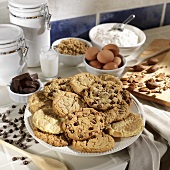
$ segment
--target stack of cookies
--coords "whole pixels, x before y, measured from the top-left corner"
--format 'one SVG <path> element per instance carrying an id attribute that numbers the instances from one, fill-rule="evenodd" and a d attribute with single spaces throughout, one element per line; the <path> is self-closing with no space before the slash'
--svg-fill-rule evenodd
<path id="1" fill-rule="evenodd" d="M 34 128 L 34 135 L 49 144 L 58 147 L 69 146 L 76 151 L 94 153 L 106 152 L 114 148 L 115 142 L 115 138 L 120 137 L 128 137 L 136 135 L 140 133 L 144 127 L 144 123 L 140 115 L 130 112 L 130 107 L 132 100 L 130 93 L 122 88 L 122 84 L 119 79 L 111 75 L 105 74 L 98 76 L 88 73 L 81 73 L 68 78 L 55 78 L 45 84 L 43 90 L 35 93 L 29 98 L 29 109 L 32 114 L 32 121 Z"/>

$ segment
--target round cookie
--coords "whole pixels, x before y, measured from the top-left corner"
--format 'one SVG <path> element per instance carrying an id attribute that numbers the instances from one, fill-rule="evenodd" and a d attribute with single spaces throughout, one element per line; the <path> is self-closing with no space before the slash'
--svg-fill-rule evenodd
<path id="1" fill-rule="evenodd" d="M 71 114 L 69 114 L 67 119 L 63 122 L 62 127 L 64 131 L 68 136 L 70 138 L 76 140 L 85 140 L 90 138 L 93 137 L 93 136 L 101 133 L 105 126 L 104 118 L 103 118 L 102 114 L 92 108 L 82 108 L 81 110 L 74 112 Z"/>
<path id="2" fill-rule="evenodd" d="M 107 133 L 114 137 L 127 137 L 134 136 L 138 134 L 142 131 L 144 127 L 144 123 L 140 115 L 138 114 L 137 114 L 130 112 L 130 113 L 126 118 L 121 121 L 113 123 L 106 129 L 106 132 L 109 132 Z"/>
<path id="3" fill-rule="evenodd" d="M 29 109 L 32 114 L 40 109 L 45 106 L 47 107 L 51 107 L 52 105 L 52 101 L 45 96 L 43 91 L 39 91 L 35 93 L 30 96 L 28 100 L 29 108 Z"/>
<path id="4" fill-rule="evenodd" d="M 46 133 L 45 132 L 41 132 L 39 129 L 35 128 L 33 130 L 34 135 L 41 140 L 53 146 L 60 147 L 67 146 L 69 145 L 69 141 L 68 143 L 67 139 L 64 134 L 55 135 Z"/>
<path id="5" fill-rule="evenodd" d="M 116 77 L 112 75 L 108 74 L 102 74 L 98 76 L 101 80 L 106 81 L 111 81 L 120 86 L 123 87 L 123 85 L 119 78 Z"/>
<path id="6" fill-rule="evenodd" d="M 56 134 L 63 133 L 63 131 L 61 127 L 61 122 L 62 120 L 56 115 L 52 109 L 46 108 L 42 108 L 44 109 L 41 109 L 35 112 L 33 116 L 32 117 L 32 121 L 34 126 L 44 132 L 46 132 L 52 134 Z"/>
<path id="7" fill-rule="evenodd" d="M 70 113 L 80 110 L 80 108 L 87 106 L 87 105 L 83 100 L 81 97 L 74 93 L 70 92 L 64 92 L 61 94 L 59 94 L 55 96 L 52 103 L 52 107 L 54 111 L 58 116 L 63 117 L 67 116 Z"/>
<path id="8" fill-rule="evenodd" d="M 88 73 L 87 73 L 83 72 L 85 73 L 80 73 L 74 76 L 70 79 L 70 84 L 75 93 L 79 94 L 80 96 L 81 94 L 81 92 L 85 89 L 86 89 L 90 86 L 97 81 L 101 80 L 100 79 L 100 78 L 92 74 Z"/>
<path id="9" fill-rule="evenodd" d="M 93 138 L 81 141 L 79 141 L 73 140 L 73 143 L 72 144 L 74 149 L 81 152 L 96 153 L 105 152 L 110 150 L 114 147 L 115 143 L 113 138 L 109 135 L 103 133 L 101 134 L 100 134 Z"/>
<path id="10" fill-rule="evenodd" d="M 64 91 L 72 92 L 73 91 L 70 85 L 70 78 L 55 78 L 48 82 L 44 85 L 44 89 L 43 90 L 46 97 L 52 99 L 54 98 L 54 96 L 63 91 Z"/>
<path id="11" fill-rule="evenodd" d="M 124 89 L 122 92 L 122 97 L 129 106 L 129 108 L 133 100 L 131 95 L 129 91 Z"/>
<path id="12" fill-rule="evenodd" d="M 117 86 L 115 83 L 110 81 L 106 82 L 101 80 L 100 83 L 94 83 L 93 86 L 90 87 L 82 92 L 82 95 L 89 106 L 98 110 L 105 110 L 113 108 L 116 105 L 120 103 L 122 99 L 121 90 L 122 90 L 121 87 Z"/>
<path id="13" fill-rule="evenodd" d="M 117 105 L 113 108 L 105 111 L 104 113 L 105 117 L 105 121 L 107 125 L 113 122 L 119 121 L 122 120 L 128 116 L 130 112 L 129 111 L 129 107 L 127 103 L 123 100 L 120 102 L 121 103 Z"/>

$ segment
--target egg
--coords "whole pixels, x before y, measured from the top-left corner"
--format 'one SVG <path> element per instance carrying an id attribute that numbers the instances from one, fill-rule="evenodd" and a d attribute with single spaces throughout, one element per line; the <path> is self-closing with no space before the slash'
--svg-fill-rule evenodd
<path id="1" fill-rule="evenodd" d="M 119 53 L 119 47 L 117 45 L 113 44 L 109 44 L 105 45 L 102 49 L 103 50 L 108 50 L 112 51 L 115 56 L 117 56 Z"/>
<path id="2" fill-rule="evenodd" d="M 89 65 L 95 68 L 100 69 L 103 67 L 103 64 L 101 63 L 97 60 L 93 60 L 89 62 Z"/>
<path id="3" fill-rule="evenodd" d="M 119 68 L 121 66 L 122 62 L 122 61 L 121 57 L 118 56 L 114 57 L 114 58 L 113 62 L 117 64 Z"/>
<path id="4" fill-rule="evenodd" d="M 118 65 L 117 64 L 113 62 L 110 62 L 106 64 L 103 66 L 104 71 L 105 70 L 113 70 L 118 68 Z"/>
<path id="5" fill-rule="evenodd" d="M 90 47 L 86 50 L 85 54 L 85 58 L 90 61 L 95 60 L 97 57 L 97 55 L 100 51 L 98 48 L 93 46 L 94 47 Z"/>
<path id="6" fill-rule="evenodd" d="M 111 51 L 107 50 L 104 50 L 100 51 L 97 55 L 97 60 L 101 63 L 105 64 L 109 62 L 113 61 L 114 57 L 114 55 Z"/>

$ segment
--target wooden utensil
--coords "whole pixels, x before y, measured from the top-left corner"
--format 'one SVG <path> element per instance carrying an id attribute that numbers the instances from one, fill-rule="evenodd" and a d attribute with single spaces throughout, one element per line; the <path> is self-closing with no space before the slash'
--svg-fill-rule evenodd
<path id="1" fill-rule="evenodd" d="M 0 139 L 0 144 L 9 148 L 16 151 L 21 154 L 28 157 L 29 159 L 33 161 L 35 165 L 42 170 L 67 170 L 67 167 L 64 165 L 65 164 L 59 161 L 58 160 L 43 156 L 32 154 L 18 148 L 13 145 L 10 144 Z"/>

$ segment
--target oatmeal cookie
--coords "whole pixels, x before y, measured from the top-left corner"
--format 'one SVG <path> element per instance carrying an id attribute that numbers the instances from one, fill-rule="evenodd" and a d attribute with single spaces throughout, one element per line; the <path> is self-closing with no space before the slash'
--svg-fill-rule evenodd
<path id="1" fill-rule="evenodd" d="M 101 133 L 105 126 L 104 118 L 103 118 L 102 114 L 92 108 L 82 108 L 82 110 L 80 110 L 68 115 L 68 119 L 65 119 L 65 120 L 62 125 L 63 129 L 68 135 L 71 139 L 78 140 L 85 140 L 90 138 L 97 134 Z"/>
<path id="2" fill-rule="evenodd" d="M 74 93 L 70 92 L 64 92 L 63 94 L 59 94 L 55 96 L 53 100 L 52 107 L 55 113 L 61 117 L 65 117 L 66 116 L 70 113 L 80 110 L 80 108 L 86 107 L 87 105 L 83 99 L 81 97 Z"/>
<path id="3" fill-rule="evenodd" d="M 93 138 L 81 141 L 79 141 L 73 140 L 73 148 L 78 151 L 83 152 L 94 153 L 105 152 L 111 150 L 114 146 L 115 143 L 113 138 L 111 136 L 104 133 L 97 135 Z"/>
<path id="4" fill-rule="evenodd" d="M 53 79 L 45 84 L 44 86 L 44 90 L 43 90 L 46 97 L 52 99 L 54 98 L 54 96 L 63 91 L 73 92 L 71 91 L 73 91 L 70 85 L 70 78 L 57 78 Z"/>
<path id="5" fill-rule="evenodd" d="M 62 134 L 56 135 L 43 132 L 36 128 L 34 128 L 33 131 L 34 135 L 41 140 L 53 146 L 60 147 L 67 146 L 69 145 L 69 141 L 68 143 L 67 139 L 64 134 Z"/>
<path id="6" fill-rule="evenodd" d="M 32 114 L 39 110 L 40 109 L 45 106 L 47 107 L 51 107 L 52 105 L 52 101 L 45 96 L 43 91 L 40 91 L 36 92 L 29 97 L 28 102 L 29 106 L 29 110 Z"/>
<path id="7" fill-rule="evenodd" d="M 52 134 L 58 134 L 63 132 L 62 127 L 61 129 L 61 125 L 62 119 L 61 119 L 55 114 L 53 110 L 48 108 L 43 108 L 45 109 L 41 109 L 35 112 L 32 118 L 33 125 L 37 128 L 44 132 L 46 132 Z"/>
<path id="8" fill-rule="evenodd" d="M 74 91 L 76 93 L 80 95 L 81 95 L 81 92 L 85 89 L 92 85 L 95 81 L 99 81 L 100 79 L 100 78 L 92 74 L 83 72 L 84 73 L 80 73 L 72 77 L 70 81 L 70 85 Z"/>
<path id="9" fill-rule="evenodd" d="M 144 123 L 140 115 L 138 114 L 137 114 L 130 112 L 130 113 L 126 118 L 121 121 L 113 123 L 108 127 L 106 128 L 106 132 L 109 132 L 107 133 L 114 137 L 127 137 L 134 136 L 138 134 L 142 131 L 144 127 Z"/>
<path id="10" fill-rule="evenodd" d="M 120 86 L 123 87 L 123 85 L 119 78 L 116 77 L 112 75 L 108 74 L 102 74 L 98 76 L 101 80 L 106 81 L 111 81 Z"/>
<path id="11" fill-rule="evenodd" d="M 122 101 L 122 97 L 121 92 L 122 89 L 113 82 L 108 82 L 102 81 L 99 83 L 95 83 L 90 87 L 89 88 L 82 91 L 82 95 L 89 106 L 98 110 L 105 110 L 113 108 L 114 106 L 118 104 Z"/>

